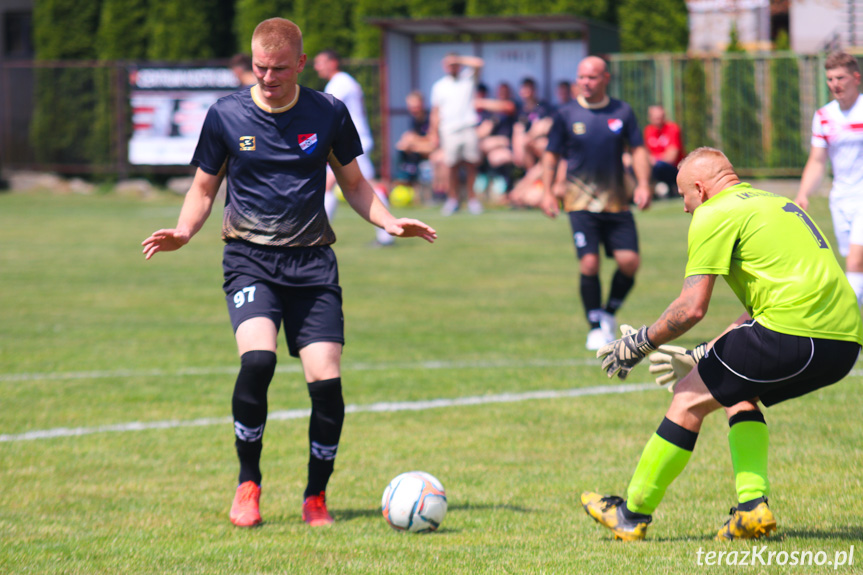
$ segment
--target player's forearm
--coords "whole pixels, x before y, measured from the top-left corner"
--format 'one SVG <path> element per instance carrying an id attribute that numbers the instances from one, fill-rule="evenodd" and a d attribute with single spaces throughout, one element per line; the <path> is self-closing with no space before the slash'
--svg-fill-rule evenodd
<path id="1" fill-rule="evenodd" d="M 342 186 L 342 191 L 346 200 L 357 213 L 367 221 L 372 224 L 381 228 L 385 228 L 387 223 L 395 219 L 394 217 L 379 199 L 371 185 L 364 179 L 354 185 L 350 186 Z"/>
<path id="2" fill-rule="evenodd" d="M 807 197 L 811 195 L 820 184 L 826 171 L 826 163 L 816 158 L 810 157 L 804 168 L 798 193 L 798 197 Z"/>
<path id="3" fill-rule="evenodd" d="M 511 115 L 515 113 L 516 109 L 515 103 L 510 100 L 503 100 L 487 98 L 478 98 L 474 100 L 475 107 L 483 110 Z"/>
<path id="4" fill-rule="evenodd" d="M 714 282 L 716 275 L 695 275 L 687 277 L 684 281 L 684 286 L 680 296 L 672 302 L 658 320 L 651 325 L 648 330 L 648 337 L 653 345 L 658 346 L 676 339 L 685 333 L 703 319 L 707 312 Z"/>
<path id="5" fill-rule="evenodd" d="M 649 154 L 647 150 L 643 145 L 632 149 L 633 172 L 634 170 L 635 177 L 639 186 L 649 186 L 650 181 L 651 169 L 649 158 Z"/>
<path id="6" fill-rule="evenodd" d="M 176 227 L 177 231 L 186 236 L 187 240 L 194 236 L 203 226 L 211 212 L 215 194 L 211 194 L 208 190 L 199 185 L 193 184 L 186 195 Z"/>
<path id="7" fill-rule="evenodd" d="M 436 148 L 439 144 L 439 112 L 437 107 L 433 107 L 430 114 L 428 136 Z"/>
<path id="8" fill-rule="evenodd" d="M 560 156 L 550 151 L 543 152 L 542 161 L 542 181 L 544 193 L 547 195 L 552 195 L 552 188 L 556 178 Z"/>
<path id="9" fill-rule="evenodd" d="M 473 56 L 459 56 L 456 60 L 459 64 L 465 66 L 477 69 L 484 66 L 484 61 L 482 58 Z"/>
<path id="10" fill-rule="evenodd" d="M 661 155 L 660 160 L 666 163 L 674 165 L 678 156 L 679 152 L 679 148 L 675 146 L 670 146 L 664 150 Z"/>

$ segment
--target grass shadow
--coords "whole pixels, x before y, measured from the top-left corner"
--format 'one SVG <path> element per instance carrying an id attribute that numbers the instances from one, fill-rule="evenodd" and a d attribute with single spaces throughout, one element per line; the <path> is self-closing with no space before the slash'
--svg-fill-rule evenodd
<path id="1" fill-rule="evenodd" d="M 517 506 L 505 504 L 482 504 L 478 505 L 470 504 L 461 504 L 449 506 L 447 512 L 475 511 L 498 510 L 510 511 L 518 513 L 533 513 L 533 510 Z M 372 517 L 381 515 L 381 511 L 379 507 L 364 509 L 335 509 L 329 510 L 336 521 L 349 521 L 354 519 Z"/>
<path id="2" fill-rule="evenodd" d="M 789 538 L 791 537 L 803 539 L 832 540 L 847 539 L 859 541 L 863 541 L 863 525 L 857 525 L 853 526 L 843 526 L 828 530 L 826 529 L 794 529 L 782 530 L 780 527 L 780 536 Z"/>

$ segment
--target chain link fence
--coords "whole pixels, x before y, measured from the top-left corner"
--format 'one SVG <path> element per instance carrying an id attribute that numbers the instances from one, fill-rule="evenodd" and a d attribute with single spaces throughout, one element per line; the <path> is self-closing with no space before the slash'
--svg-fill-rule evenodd
<path id="1" fill-rule="evenodd" d="M 829 100 L 823 69 L 824 55 L 807 56 L 790 53 L 765 54 L 727 54 L 720 57 L 690 58 L 683 55 L 614 55 L 609 59 L 612 76 L 611 94 L 631 104 L 642 126 L 646 125 L 646 110 L 652 104 L 663 104 L 670 119 L 680 124 L 686 149 L 709 144 L 724 150 L 743 176 L 799 176 L 807 156 L 813 112 Z M 0 164 L 4 169 L 53 171 L 59 173 L 100 174 L 121 177 L 134 173 L 190 173 L 189 166 L 140 166 L 128 162 L 128 143 L 132 128 L 129 70 L 152 63 L 118 62 L 64 62 L 44 63 L 17 61 L 0 63 Z M 368 118 L 376 143 L 371 159 L 379 168 L 382 149 L 379 66 L 377 60 L 344 60 L 342 68 L 356 78 L 363 87 Z M 321 90 L 325 84 L 308 65 L 301 78 L 302 85 Z M 228 66 L 226 61 L 206 62 L 206 66 Z"/>
<path id="2" fill-rule="evenodd" d="M 99 175 L 121 178 L 134 174 L 192 174 L 187 162 L 176 165 L 137 165 L 129 162 L 129 140 L 134 128 L 130 97 L 132 90 L 129 79 L 134 70 L 147 67 L 228 67 L 228 61 L 212 61 L 178 65 L 146 62 L 53 62 L 7 61 L 0 64 L 0 166 L 5 170 L 23 170 L 46 171 L 64 174 Z M 377 166 L 382 145 L 380 138 L 379 80 L 377 60 L 345 60 L 342 68 L 356 78 L 365 91 L 365 103 L 369 121 L 376 143 L 371 157 Z M 300 77 L 300 83 L 314 89 L 323 89 L 325 84 L 309 65 Z"/>
<path id="3" fill-rule="evenodd" d="M 686 149 L 709 145 L 722 149 L 743 176 L 798 176 L 802 171 L 810 145 L 812 117 L 816 109 L 830 101 L 824 77 L 824 55 L 801 55 L 785 52 L 766 54 L 729 54 L 707 58 L 690 58 L 683 55 L 615 55 L 610 58 L 612 81 L 609 92 L 631 104 L 643 127 L 647 118 L 647 108 L 654 103 L 665 107 L 668 118 L 680 124 Z"/>

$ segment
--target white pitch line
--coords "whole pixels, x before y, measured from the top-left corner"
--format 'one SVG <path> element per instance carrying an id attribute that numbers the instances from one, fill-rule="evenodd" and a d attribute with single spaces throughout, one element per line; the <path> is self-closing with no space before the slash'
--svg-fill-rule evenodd
<path id="1" fill-rule="evenodd" d="M 400 369 L 414 370 L 419 369 L 482 369 L 505 368 L 562 367 L 590 365 L 599 365 L 599 359 L 560 359 L 508 360 L 501 360 L 465 361 L 439 361 L 435 360 L 411 362 L 358 363 L 342 365 L 342 370 L 346 372 L 353 371 L 376 371 Z M 175 370 L 115 370 L 93 371 L 17 373 L 0 374 L 0 382 L 19 382 L 49 380 L 67 380 L 146 377 L 175 377 L 209 375 L 236 374 L 239 367 L 194 367 Z M 302 373 L 301 365 L 297 364 L 279 367 L 275 370 L 279 373 Z"/>
<path id="2" fill-rule="evenodd" d="M 511 403 L 532 400 L 581 397 L 598 395 L 619 394 L 656 389 L 656 385 L 651 383 L 611 385 L 561 390 L 551 390 L 443 399 L 426 400 L 410 402 L 383 402 L 365 405 L 346 405 L 346 413 L 374 413 L 408 411 L 420 411 L 441 408 L 499 403 Z M 88 435 L 100 433 L 141 431 L 145 430 L 222 425 L 229 425 L 232 421 L 232 417 L 218 417 L 189 420 L 172 420 L 149 422 L 137 422 L 91 427 L 67 428 L 58 428 L 32 431 L 18 434 L 0 434 L 0 442 L 14 442 Z M 309 416 L 310 409 L 294 409 L 274 412 L 268 415 L 268 421 L 301 419 Z"/>

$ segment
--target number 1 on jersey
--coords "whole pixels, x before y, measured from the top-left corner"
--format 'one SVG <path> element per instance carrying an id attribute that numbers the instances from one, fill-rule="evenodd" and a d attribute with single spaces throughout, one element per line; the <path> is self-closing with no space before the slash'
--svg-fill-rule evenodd
<path id="1" fill-rule="evenodd" d="M 795 204 L 789 202 L 782 208 L 786 212 L 795 214 L 808 228 L 817 242 L 820 249 L 828 249 L 828 244 L 824 237 L 823 237 L 815 224 L 805 212 Z"/>

